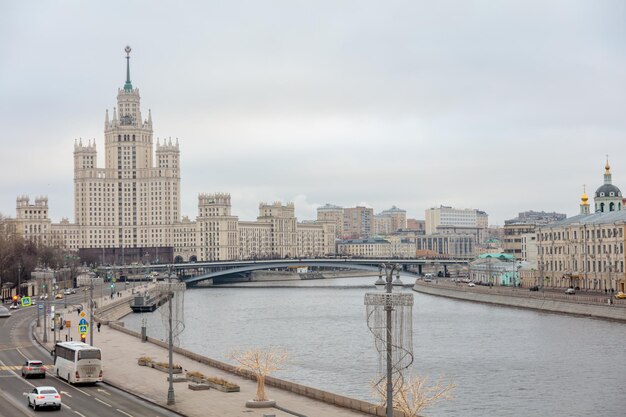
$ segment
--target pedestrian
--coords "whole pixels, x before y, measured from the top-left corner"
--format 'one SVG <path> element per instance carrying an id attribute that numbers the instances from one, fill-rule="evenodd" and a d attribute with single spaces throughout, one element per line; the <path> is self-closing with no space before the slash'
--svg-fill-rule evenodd
<path id="1" fill-rule="evenodd" d="M 100 332 L 101 324 L 99 321 L 97 324 L 97 331 Z"/>

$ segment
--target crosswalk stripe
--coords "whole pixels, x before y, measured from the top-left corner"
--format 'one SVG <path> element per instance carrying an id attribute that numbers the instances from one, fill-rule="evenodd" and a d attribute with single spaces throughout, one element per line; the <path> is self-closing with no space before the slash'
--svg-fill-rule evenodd
<path id="1" fill-rule="evenodd" d="M 9 371 L 13 370 L 13 371 L 17 370 L 21 370 L 21 365 L 9 365 L 7 366 L 0 366 L 0 371 Z"/>

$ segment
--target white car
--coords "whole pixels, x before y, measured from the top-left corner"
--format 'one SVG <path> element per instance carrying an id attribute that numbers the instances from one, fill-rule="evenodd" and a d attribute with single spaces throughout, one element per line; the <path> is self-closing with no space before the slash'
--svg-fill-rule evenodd
<path id="1" fill-rule="evenodd" d="M 475 283 L 471 282 L 469 284 L 468 282 L 468 287 L 474 287 L 475 285 Z"/>
<path id="2" fill-rule="evenodd" d="M 28 406 L 31 407 L 32 406 L 35 411 L 42 407 L 51 407 L 60 410 L 61 408 L 61 397 L 59 393 L 55 387 L 47 386 L 41 386 L 39 387 L 35 387 L 28 395 Z"/>

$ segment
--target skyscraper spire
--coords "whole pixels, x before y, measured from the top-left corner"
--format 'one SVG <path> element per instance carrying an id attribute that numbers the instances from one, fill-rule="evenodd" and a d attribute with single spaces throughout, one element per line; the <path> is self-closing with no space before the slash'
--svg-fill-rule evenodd
<path id="1" fill-rule="evenodd" d="M 129 64 L 131 48 L 130 46 L 125 46 L 125 51 L 127 55 L 126 60 L 127 58 L 127 74 L 126 81 L 124 85 L 124 90 L 129 92 L 133 90 L 130 78 L 130 66 Z"/>

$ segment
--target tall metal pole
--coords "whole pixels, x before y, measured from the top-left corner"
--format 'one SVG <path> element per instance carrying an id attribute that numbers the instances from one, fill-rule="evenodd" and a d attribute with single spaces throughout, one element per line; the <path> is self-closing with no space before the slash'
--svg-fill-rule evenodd
<path id="1" fill-rule="evenodd" d="M 89 331 L 90 337 L 90 345 L 93 346 L 93 336 L 94 314 L 94 309 L 93 290 L 94 282 L 93 277 L 90 282 L 90 327 Z"/>
<path id="2" fill-rule="evenodd" d="M 173 340 L 172 317 L 172 307 L 173 295 L 174 294 L 170 293 L 169 308 L 169 369 L 169 385 L 167 397 L 167 404 L 171 405 L 175 404 L 174 390 L 173 385 Z"/>
<path id="3" fill-rule="evenodd" d="M 43 336 L 43 343 L 47 343 L 48 339 L 47 334 L 48 336 L 47 312 L 47 297 L 46 297 L 48 290 L 47 281 L 47 277 L 45 274 L 49 273 L 48 272 L 44 272 L 44 290 L 43 295 L 44 293 L 43 306 L 44 306 L 43 310 L 43 325 L 44 329 Z"/>
<path id="4" fill-rule="evenodd" d="M 393 308 L 390 301 L 385 305 L 386 315 L 386 329 L 387 333 L 386 338 L 387 360 L 387 394 L 386 417 L 393 417 L 393 394 L 392 371 L 392 312 Z M 386 293 L 391 295 L 392 289 L 392 283 L 393 267 L 388 272 L 387 266 L 383 264 L 386 277 Z"/>

